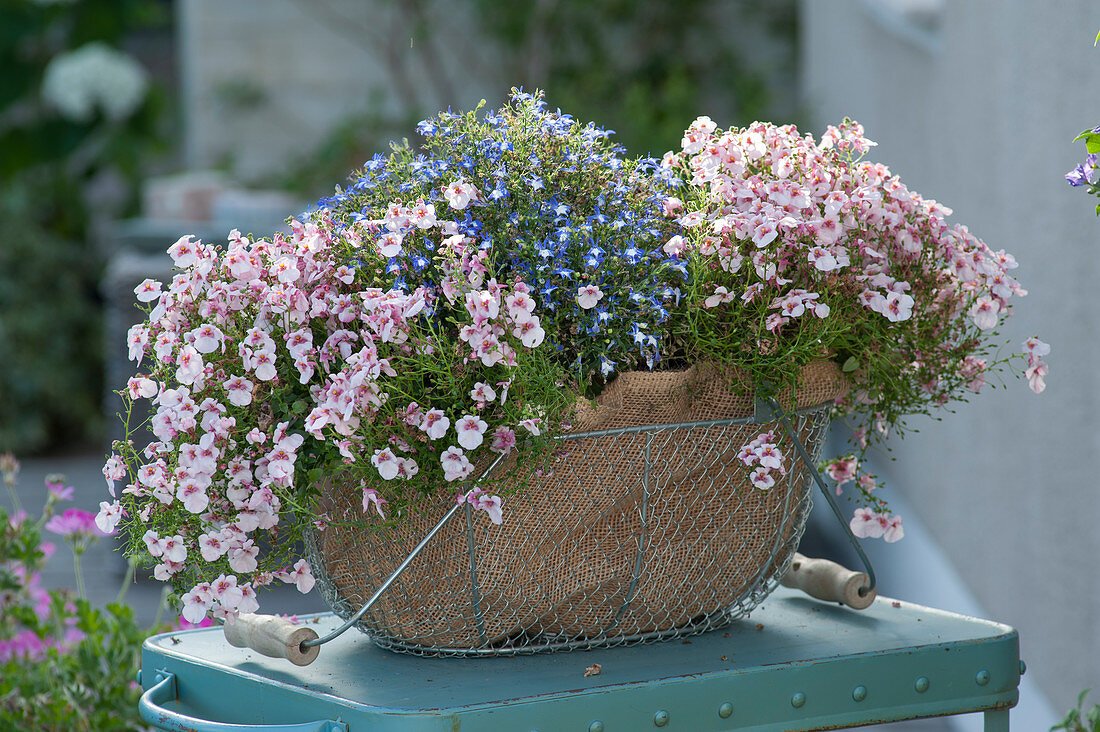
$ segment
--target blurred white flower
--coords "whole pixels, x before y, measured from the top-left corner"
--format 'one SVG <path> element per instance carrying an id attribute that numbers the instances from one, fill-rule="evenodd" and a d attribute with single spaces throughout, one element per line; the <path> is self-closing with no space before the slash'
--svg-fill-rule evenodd
<path id="1" fill-rule="evenodd" d="M 42 88 L 42 97 L 66 118 L 79 122 L 88 121 L 97 106 L 110 120 L 121 120 L 132 114 L 144 99 L 148 86 L 148 74 L 134 59 L 101 42 L 91 42 L 75 50 L 54 57 L 46 68 Z"/>

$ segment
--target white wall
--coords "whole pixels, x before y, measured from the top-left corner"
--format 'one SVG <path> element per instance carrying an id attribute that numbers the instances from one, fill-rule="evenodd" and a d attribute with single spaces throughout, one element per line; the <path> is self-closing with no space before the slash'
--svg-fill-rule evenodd
<path id="1" fill-rule="evenodd" d="M 1081 129 L 1100 123 L 1100 51 L 1092 43 L 1100 24 L 1100 4 L 1083 0 L 961 0 L 942 3 L 937 31 L 906 26 L 902 0 L 803 0 L 802 80 L 806 105 L 813 111 L 816 130 L 847 115 L 863 123 L 870 138 L 880 143 L 871 157 L 886 164 L 912 188 L 955 209 L 955 217 L 995 249 L 1005 248 L 1021 263 L 1015 274 L 1030 294 L 1019 301 L 1001 333 L 1013 352 L 1031 334 L 1051 343 L 1049 388 L 1037 397 L 1022 382 L 1008 381 L 1005 389 L 987 392 L 938 422 L 914 421 L 920 432 L 892 442 L 897 460 L 882 471 L 931 533 L 990 618 L 1018 627 L 1029 671 L 1059 711 L 1069 708 L 1085 686 L 1100 690 L 1100 550 L 1097 430 L 1099 340 L 1096 283 L 1100 270 L 1100 225 L 1089 197 L 1064 183 L 1063 174 L 1084 157 L 1083 144 L 1070 142 Z M 918 557 L 903 570 L 916 575 L 928 570 Z"/>

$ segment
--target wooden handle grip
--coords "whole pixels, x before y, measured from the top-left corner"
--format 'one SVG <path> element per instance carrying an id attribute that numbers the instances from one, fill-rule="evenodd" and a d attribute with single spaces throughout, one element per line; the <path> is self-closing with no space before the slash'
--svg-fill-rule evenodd
<path id="1" fill-rule="evenodd" d="M 299 666 L 305 666 L 313 662 L 319 654 L 320 646 L 302 647 L 304 641 L 318 639 L 318 634 L 312 629 L 294 625 L 287 620 L 277 616 L 242 613 L 233 618 L 228 618 L 223 628 L 224 636 L 231 645 L 241 648 L 249 648 L 269 657 L 284 658 Z"/>
<path id="2" fill-rule="evenodd" d="M 843 603 L 854 609 L 861 610 L 871 605 L 878 592 L 872 591 L 860 596 L 859 589 L 869 584 L 869 578 L 865 573 L 853 571 L 826 559 L 808 558 L 796 552 L 792 561 L 790 569 L 781 581 L 784 586 L 798 589 L 819 600 Z"/>

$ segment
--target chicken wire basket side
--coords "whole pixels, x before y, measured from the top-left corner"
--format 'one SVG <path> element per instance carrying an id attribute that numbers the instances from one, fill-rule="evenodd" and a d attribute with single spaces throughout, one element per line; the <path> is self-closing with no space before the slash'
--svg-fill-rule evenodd
<path id="1" fill-rule="evenodd" d="M 832 401 L 789 413 L 789 431 L 778 422 L 752 417 L 606 429 L 562 435 L 547 473 L 505 499 L 505 522 L 497 527 L 465 505 L 454 515 L 356 623 L 378 646 L 421 655 L 507 655 L 641 643 L 705 632 L 748 614 L 779 584 L 799 543 L 811 506 L 810 494 Z M 320 509 L 333 518 L 328 528 L 307 531 L 306 552 L 323 598 L 340 618 L 351 619 L 404 561 L 454 501 L 448 494 L 427 501 L 399 527 L 385 526 L 363 513 L 359 486 L 333 483 L 323 489 Z M 750 469 L 737 456 L 742 446 L 770 431 L 787 466 L 771 488 L 762 491 L 749 481 Z M 794 439 L 806 446 L 812 464 L 801 461 Z"/>

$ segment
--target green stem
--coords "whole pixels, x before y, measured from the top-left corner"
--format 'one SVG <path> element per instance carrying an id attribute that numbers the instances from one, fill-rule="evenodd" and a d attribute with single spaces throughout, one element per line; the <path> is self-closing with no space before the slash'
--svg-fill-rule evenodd
<path id="1" fill-rule="evenodd" d="M 18 514 L 22 511 L 21 504 L 14 487 L 14 481 L 5 480 L 5 483 L 8 489 L 12 502 L 14 512 Z"/>
<path id="2" fill-rule="evenodd" d="M 80 560 L 80 556 L 82 552 L 78 550 L 75 544 L 73 546 L 73 558 L 74 570 L 78 595 L 82 599 L 86 599 L 85 589 Z"/>
<path id="3" fill-rule="evenodd" d="M 162 621 L 163 613 L 166 607 L 171 588 L 169 585 L 165 585 L 162 589 L 161 595 L 153 625 L 154 628 L 160 626 Z"/>
<path id="4" fill-rule="evenodd" d="M 115 604 L 122 604 L 127 593 L 130 585 L 134 580 L 136 569 L 136 561 L 133 557 L 129 557 L 128 562 L 127 569 L 118 594 L 116 595 Z"/>

